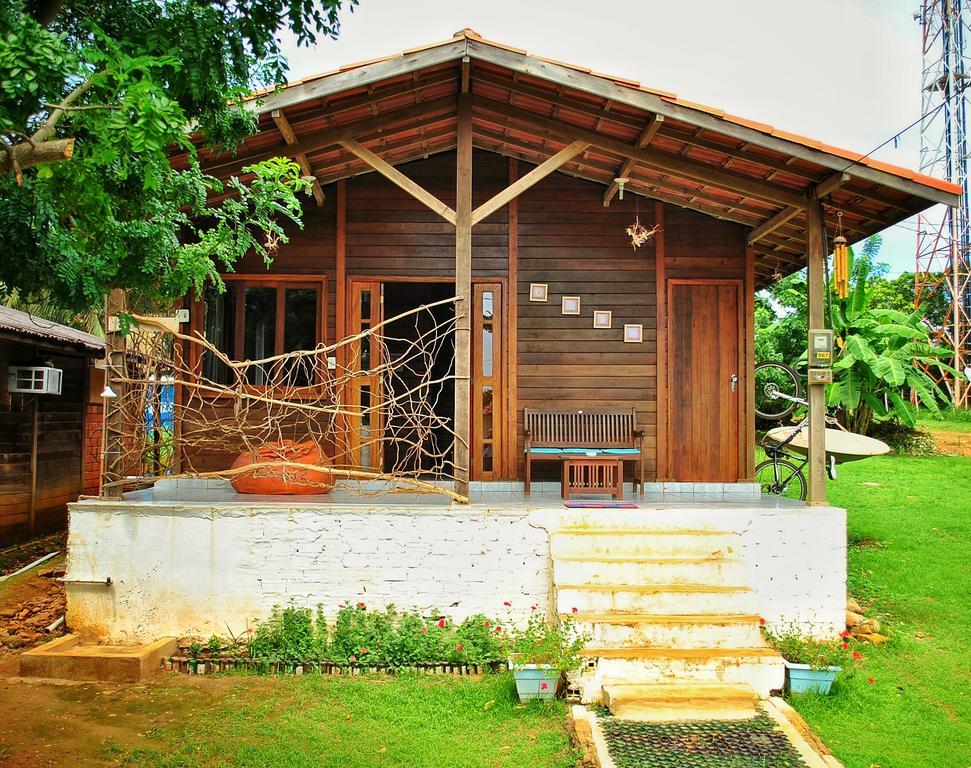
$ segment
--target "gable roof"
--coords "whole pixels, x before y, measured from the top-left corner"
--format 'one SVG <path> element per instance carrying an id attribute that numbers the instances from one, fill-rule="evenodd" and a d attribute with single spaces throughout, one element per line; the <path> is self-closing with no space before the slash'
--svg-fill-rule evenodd
<path id="1" fill-rule="evenodd" d="M 324 184 L 372 170 L 336 143 L 342 138 L 354 138 L 394 165 L 456 148 L 457 99 L 464 76 L 472 96 L 474 146 L 537 164 L 578 138 L 588 142 L 588 149 L 559 170 L 605 185 L 608 204 L 618 176 L 629 178 L 625 190 L 749 227 L 759 281 L 804 265 L 807 196 L 823 198 L 827 212 L 843 211 L 842 227 L 852 241 L 868 236 L 937 203 L 956 205 L 962 189 L 957 185 L 706 106 L 624 79 L 535 55 L 484 38 L 466 28 L 452 38 L 384 58 L 352 64 L 291 83 L 282 89 L 255 94 L 251 103 L 259 118 L 260 131 L 233 155 L 202 153 L 204 169 L 222 177 L 240 173 L 246 164 L 278 154 L 295 157 Z"/>

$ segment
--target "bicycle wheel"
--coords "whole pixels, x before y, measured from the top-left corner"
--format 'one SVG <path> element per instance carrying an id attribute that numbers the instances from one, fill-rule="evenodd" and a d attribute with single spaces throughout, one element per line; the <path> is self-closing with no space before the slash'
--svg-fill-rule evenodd
<path id="1" fill-rule="evenodd" d="M 782 458 L 775 460 L 766 460 L 757 465 L 755 471 L 755 480 L 760 486 L 762 493 L 780 496 L 797 500 L 805 500 L 807 493 L 807 485 L 805 477 L 797 466 L 788 460 Z"/>
<path id="2" fill-rule="evenodd" d="M 758 416 L 767 420 L 778 421 L 789 415 L 798 403 L 788 398 L 799 398 L 801 394 L 801 384 L 795 371 L 783 364 L 775 362 L 765 362 L 755 367 L 755 411 Z"/>

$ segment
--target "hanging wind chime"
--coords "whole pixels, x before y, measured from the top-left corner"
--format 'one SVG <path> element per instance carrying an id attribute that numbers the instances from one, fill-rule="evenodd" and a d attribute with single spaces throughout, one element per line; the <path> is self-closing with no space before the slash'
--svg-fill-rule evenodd
<path id="1" fill-rule="evenodd" d="M 837 212 L 837 225 L 833 255 L 834 289 L 840 300 L 845 300 L 849 292 L 849 255 L 847 241 L 842 231 L 842 212 Z"/>

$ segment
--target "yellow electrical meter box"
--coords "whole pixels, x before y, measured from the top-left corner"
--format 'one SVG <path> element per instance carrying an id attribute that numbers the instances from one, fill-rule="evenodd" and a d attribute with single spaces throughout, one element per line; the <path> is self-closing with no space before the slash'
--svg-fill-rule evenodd
<path id="1" fill-rule="evenodd" d="M 831 330 L 825 329 L 811 329 L 809 333 L 808 356 L 809 368 L 828 368 L 832 366 L 833 360 L 833 334 Z"/>

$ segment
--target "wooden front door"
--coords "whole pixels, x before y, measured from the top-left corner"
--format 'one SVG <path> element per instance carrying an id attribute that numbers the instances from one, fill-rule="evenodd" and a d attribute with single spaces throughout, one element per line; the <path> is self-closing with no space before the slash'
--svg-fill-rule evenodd
<path id="1" fill-rule="evenodd" d="M 739 413 L 742 400 L 740 343 L 742 283 L 734 280 L 670 280 L 668 284 L 668 373 L 669 431 L 666 442 L 671 476 L 676 482 L 736 482 L 739 478 Z"/>

